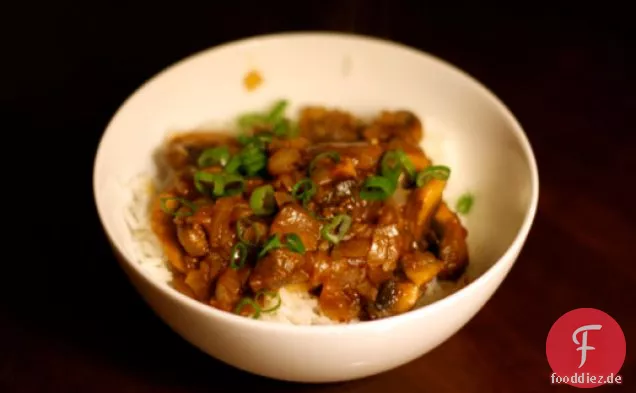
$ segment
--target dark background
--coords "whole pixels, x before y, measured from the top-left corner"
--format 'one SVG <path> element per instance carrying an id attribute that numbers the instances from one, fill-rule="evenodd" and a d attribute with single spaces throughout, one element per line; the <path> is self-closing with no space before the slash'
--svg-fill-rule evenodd
<path id="1" fill-rule="evenodd" d="M 20 11 L 3 4 L 0 28 L 2 47 L 0 102 L 6 128 L 4 151 L 5 198 L 33 198 L 23 210 L 5 204 L 5 213 L 19 216 L 5 220 L 4 263 L 0 320 L 0 392 L 208 392 L 248 390 L 298 392 L 519 392 L 568 391 L 569 387 L 550 385 L 550 369 L 545 357 L 545 338 L 550 327 L 563 313 L 579 307 L 596 307 L 610 314 L 621 324 L 627 340 L 627 359 L 622 371 L 625 387 L 605 386 L 601 390 L 633 391 L 636 375 L 636 258 L 636 213 L 634 191 L 636 146 L 634 76 L 629 73 L 636 69 L 631 13 L 611 2 L 541 6 L 533 2 L 493 6 L 415 1 L 283 1 L 253 2 L 235 0 L 226 2 L 208 1 L 204 6 L 184 3 L 134 2 L 21 3 Z M 121 102 L 147 79 L 170 64 L 192 53 L 227 41 L 264 33 L 299 30 L 332 30 L 372 35 L 414 46 L 450 61 L 483 82 L 508 105 L 523 125 L 534 148 L 540 170 L 541 192 L 538 216 L 519 260 L 496 295 L 465 328 L 431 353 L 399 369 L 363 380 L 326 386 L 297 385 L 258 378 L 222 365 L 191 347 L 160 322 L 142 302 L 116 264 L 98 222 L 92 197 L 92 162 L 101 133 Z M 11 142 L 23 136 L 26 142 Z"/>

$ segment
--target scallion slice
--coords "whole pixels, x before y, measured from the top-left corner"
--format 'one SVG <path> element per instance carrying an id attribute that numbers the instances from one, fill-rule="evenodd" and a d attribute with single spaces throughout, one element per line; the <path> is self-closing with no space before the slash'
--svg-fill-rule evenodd
<path id="1" fill-rule="evenodd" d="M 458 200 L 456 206 L 456 211 L 460 214 L 465 215 L 469 213 L 473 205 L 474 201 L 474 195 L 470 193 L 464 193 Z"/>
<path id="2" fill-rule="evenodd" d="M 402 172 L 406 172 L 410 179 L 414 179 L 416 174 L 416 170 L 414 165 L 404 151 L 400 149 L 396 150 L 391 150 L 384 154 L 381 163 L 381 173 L 384 177 L 397 180 Z"/>
<path id="3" fill-rule="evenodd" d="M 258 244 L 263 234 L 260 226 L 253 221 L 248 217 L 242 217 L 236 222 L 236 226 L 237 238 L 242 242 L 250 246 L 254 246 Z M 256 238 L 254 242 L 250 242 L 245 236 L 245 232 L 252 227 L 254 229 Z"/>
<path id="4" fill-rule="evenodd" d="M 410 159 L 406 153 L 402 150 L 397 150 L 397 155 L 399 159 L 403 169 L 405 170 L 410 179 L 415 179 L 416 174 L 416 170 L 415 166 Z"/>
<path id="5" fill-rule="evenodd" d="M 397 178 L 402 171 L 402 167 L 397 151 L 387 151 L 384 155 L 381 161 L 381 172 L 382 176 L 389 178 Z"/>
<path id="6" fill-rule="evenodd" d="M 221 182 L 219 174 L 208 173 L 199 171 L 195 173 L 194 178 L 194 182 L 195 186 L 200 193 L 206 194 L 206 189 L 203 183 L 212 183 L 213 187 L 217 187 L 217 183 Z"/>
<path id="7" fill-rule="evenodd" d="M 271 215 L 275 210 L 274 189 L 272 185 L 265 185 L 257 188 L 252 192 L 250 199 L 250 206 L 253 211 L 256 215 Z"/>
<path id="8" fill-rule="evenodd" d="M 267 163 L 267 156 L 265 152 L 254 144 L 249 144 L 244 147 L 240 154 L 242 166 L 246 175 L 253 176 L 258 174 L 266 167 Z"/>
<path id="9" fill-rule="evenodd" d="M 278 100 L 275 104 L 271 111 L 268 114 L 266 119 L 267 123 L 275 125 L 283 120 L 285 111 L 288 105 L 288 101 L 284 100 Z"/>
<path id="10" fill-rule="evenodd" d="M 259 297 L 263 296 L 264 297 L 268 296 L 273 298 L 276 299 L 276 304 L 270 308 L 262 309 L 261 308 L 261 312 L 266 313 L 268 313 L 273 312 L 280 308 L 282 301 L 279 292 L 276 292 L 264 290 L 260 290 L 255 294 L 254 299 L 258 304 Z"/>
<path id="11" fill-rule="evenodd" d="M 275 292 L 266 290 L 260 290 L 255 294 L 253 299 L 249 297 L 245 297 L 239 300 L 239 301 L 234 309 L 234 313 L 240 315 L 241 311 L 247 306 L 250 306 L 254 311 L 251 316 L 254 319 L 258 319 L 262 313 L 269 313 L 273 312 L 277 310 L 281 307 L 282 301 L 279 292 Z M 267 308 L 260 307 L 259 300 L 262 296 L 264 304 L 267 296 L 275 299 L 276 303 L 274 306 Z"/>
<path id="12" fill-rule="evenodd" d="M 241 159 L 240 155 L 233 155 L 229 160 L 227 164 L 224 169 L 226 173 L 237 173 L 241 165 Z"/>
<path id="13" fill-rule="evenodd" d="M 248 130 L 258 126 L 265 126 L 267 123 L 267 116 L 263 114 L 259 113 L 248 113 L 240 116 L 237 120 L 239 127 L 245 130 Z"/>
<path id="14" fill-rule="evenodd" d="M 294 252 L 301 254 L 305 254 L 305 247 L 301 239 L 297 234 L 293 233 L 286 235 L 286 244 L 287 248 Z"/>
<path id="15" fill-rule="evenodd" d="M 240 194 L 244 191 L 245 187 L 245 181 L 242 176 L 234 174 L 224 174 L 223 179 L 223 191 L 219 194 L 215 194 L 218 196 L 231 196 Z"/>
<path id="16" fill-rule="evenodd" d="M 329 224 L 327 224 L 322 228 L 321 233 L 322 237 L 330 242 L 334 244 L 338 244 L 344 237 L 349 229 L 351 225 L 352 221 L 351 217 L 347 215 L 336 215 Z"/>
<path id="17" fill-rule="evenodd" d="M 228 162 L 230 158 L 230 154 L 229 150 L 227 146 L 222 146 L 204 150 L 200 155 L 197 162 L 199 167 L 207 167 L 217 165 L 225 166 Z"/>
<path id="18" fill-rule="evenodd" d="M 200 171 L 195 174 L 194 179 L 195 186 L 202 194 L 206 194 L 206 189 L 203 183 L 212 183 L 212 196 L 219 197 L 237 195 L 243 192 L 245 187 L 245 181 L 241 175 L 230 173 L 209 173 Z"/>
<path id="19" fill-rule="evenodd" d="M 338 152 L 332 151 L 327 151 L 329 152 L 324 152 L 317 155 L 314 158 L 310 163 L 309 168 L 309 172 L 310 176 L 311 174 L 320 160 L 327 158 L 331 159 L 333 162 L 338 163 L 340 160 L 340 155 Z"/>
<path id="20" fill-rule="evenodd" d="M 181 217 L 190 216 L 194 214 L 198 208 L 196 204 L 186 199 L 178 197 L 164 197 L 160 199 L 160 207 L 165 213 L 170 214 L 176 217 Z M 176 201 L 180 205 L 175 208 L 169 208 L 166 204 L 170 201 Z M 179 211 L 180 206 L 187 206 L 191 211 Z"/>
<path id="21" fill-rule="evenodd" d="M 418 173 L 416 177 L 416 187 L 422 187 L 432 179 L 444 180 L 444 181 L 449 179 L 451 171 L 449 167 L 441 165 L 435 166 L 430 166 Z"/>
<path id="22" fill-rule="evenodd" d="M 395 178 L 390 178 L 382 176 L 370 176 L 365 181 L 360 192 L 361 199 L 365 200 L 376 201 L 385 200 L 393 194 L 397 186 Z"/>
<path id="23" fill-rule="evenodd" d="M 260 316 L 261 312 L 261 308 L 259 304 L 255 301 L 252 299 L 248 297 L 243 297 L 245 298 L 240 299 L 235 308 L 234 311 L 235 314 L 240 314 L 243 309 L 244 308 L 249 305 L 250 306 L 254 309 L 254 313 L 250 316 L 254 319 L 258 319 Z"/>
<path id="24" fill-rule="evenodd" d="M 230 254 L 231 262 L 229 267 L 235 270 L 239 269 L 243 267 L 246 261 L 248 253 L 248 248 L 246 244 L 242 242 L 237 242 L 232 248 Z"/>
<path id="25" fill-rule="evenodd" d="M 277 234 L 274 234 L 267 240 L 260 252 L 258 256 L 260 258 L 264 256 L 270 251 L 280 248 L 282 244 Z"/>
<path id="26" fill-rule="evenodd" d="M 301 201 L 305 208 L 307 204 L 316 193 L 317 191 L 317 187 L 315 183 L 309 178 L 305 178 L 296 183 L 292 188 L 292 192 L 291 193 L 293 198 L 298 201 Z"/>

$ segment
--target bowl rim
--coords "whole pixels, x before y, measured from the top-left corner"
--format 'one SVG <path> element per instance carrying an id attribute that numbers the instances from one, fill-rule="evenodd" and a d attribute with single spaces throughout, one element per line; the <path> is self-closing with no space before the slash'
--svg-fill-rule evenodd
<path id="1" fill-rule="evenodd" d="M 106 237 L 125 262 L 129 266 L 150 285 L 179 304 L 202 313 L 226 324 L 239 324 L 248 329 L 254 328 L 288 334 L 298 335 L 322 333 L 322 334 L 384 330 L 398 324 L 407 324 L 443 308 L 465 296 L 468 291 L 476 291 L 484 286 L 501 270 L 507 269 L 504 260 L 511 260 L 509 270 L 515 263 L 515 254 L 521 251 L 535 219 L 539 196 L 539 179 L 537 163 L 531 144 L 524 130 L 510 109 L 489 89 L 477 79 L 453 64 L 423 50 L 393 40 L 360 34 L 326 31 L 292 31 L 249 36 L 226 42 L 198 51 L 175 62 L 161 70 L 138 86 L 114 112 L 102 134 L 95 155 L 93 171 L 93 196 L 100 221 Z M 113 236 L 105 219 L 106 213 L 100 206 L 97 182 L 99 171 L 99 163 L 104 152 L 104 145 L 115 120 L 130 101 L 139 95 L 148 85 L 186 63 L 194 62 L 219 50 L 232 48 L 259 41 L 275 41 L 289 39 L 319 39 L 342 40 L 382 46 L 388 49 L 397 49 L 415 56 L 437 63 L 471 84 L 482 97 L 497 109 L 511 126 L 513 132 L 520 143 L 530 170 L 531 198 L 522 223 L 509 247 L 486 271 L 460 289 L 426 306 L 401 314 L 382 319 L 348 324 L 313 325 L 301 325 L 264 321 L 247 318 L 214 308 L 189 297 L 184 294 L 149 277 L 141 265 L 131 262 Z M 506 279 L 506 271 L 501 282 Z"/>

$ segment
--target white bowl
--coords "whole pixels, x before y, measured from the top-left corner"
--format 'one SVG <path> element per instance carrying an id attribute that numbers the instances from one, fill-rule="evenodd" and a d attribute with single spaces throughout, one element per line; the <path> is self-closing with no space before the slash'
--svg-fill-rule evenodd
<path id="1" fill-rule="evenodd" d="M 100 219 L 126 273 L 153 310 L 178 334 L 215 358 L 249 372 L 277 379 L 304 382 L 333 382 L 361 378 L 392 369 L 420 357 L 452 336 L 481 309 L 505 278 L 517 258 L 533 222 L 538 200 L 538 175 L 533 151 L 520 125 L 507 108 L 483 86 L 458 69 L 428 54 L 391 42 L 344 34 L 298 33 L 256 37 L 216 47 L 183 60 L 147 82 L 122 105 L 106 129 L 96 155 L 94 171 L 94 192 Z M 462 290 L 419 310 L 382 320 L 346 325 L 320 326 L 286 325 L 244 318 L 212 308 L 184 296 L 153 275 L 152 269 L 139 263 L 139 243 L 135 241 L 124 219 L 128 201 L 125 185 L 132 177 L 153 171 L 152 152 L 169 132 L 196 128 L 206 124 L 225 125 L 239 113 L 266 107 L 280 97 L 292 101 L 291 112 L 306 104 L 337 106 L 361 116 L 385 109 L 410 109 L 424 121 L 425 135 L 423 146 L 436 163 L 449 165 L 453 172 L 444 197 L 452 204 L 466 190 L 475 194 L 475 205 L 465 220 L 472 263 L 468 273 L 475 280 Z M 241 80 L 253 68 L 262 74 L 265 83 L 253 92 L 246 91 Z"/>

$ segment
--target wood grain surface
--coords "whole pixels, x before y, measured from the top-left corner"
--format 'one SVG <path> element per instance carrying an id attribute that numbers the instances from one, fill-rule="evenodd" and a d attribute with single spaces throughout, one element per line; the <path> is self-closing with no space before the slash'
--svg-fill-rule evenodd
<path id="1" fill-rule="evenodd" d="M 421 1 L 338 1 L 254 2 L 233 0 L 228 2 L 208 1 L 205 6 L 151 2 L 120 5 L 110 2 L 36 4 L 14 14 L 5 14 L 10 31 L 1 96 L 3 111 L 19 124 L 15 134 L 36 135 L 50 165 L 46 171 L 59 181 L 40 202 L 55 198 L 58 208 L 41 211 L 24 225 L 44 231 L 33 243 L 17 235 L 13 244 L 5 240 L 8 251 L 24 240 L 16 258 L 5 253 L 4 264 L 17 269 L 15 276 L 5 270 L 3 290 L 9 289 L 0 304 L 0 392 L 192 393 L 197 392 L 310 392 L 339 393 L 384 392 L 530 392 L 573 391 L 572 387 L 551 385 L 545 351 L 546 336 L 553 323 L 565 312 L 581 307 L 595 307 L 608 313 L 620 323 L 627 339 L 627 359 L 621 371 L 623 386 L 603 386 L 599 390 L 636 392 L 636 210 L 634 203 L 636 156 L 636 95 L 634 45 L 628 12 L 605 3 L 572 7 L 530 8 L 515 4 L 518 9 L 448 3 L 444 6 Z M 515 267 L 491 301 L 458 333 L 430 353 L 398 369 L 359 381 L 326 385 L 290 384 L 249 375 L 224 365 L 193 348 L 162 323 L 142 301 L 115 262 L 97 218 L 91 191 L 92 162 L 103 128 L 124 99 L 143 82 L 168 65 L 192 53 L 231 40 L 259 34 L 295 30 L 326 30 L 352 32 L 390 39 L 428 51 L 460 67 L 484 83 L 510 107 L 527 132 L 538 161 L 541 185 L 539 208 L 535 223 Z"/>

